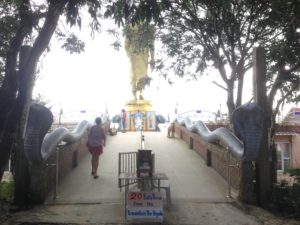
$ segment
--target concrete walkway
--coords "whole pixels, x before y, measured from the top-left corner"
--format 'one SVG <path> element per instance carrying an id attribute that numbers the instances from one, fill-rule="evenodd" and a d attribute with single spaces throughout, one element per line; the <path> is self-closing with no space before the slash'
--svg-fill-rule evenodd
<path id="1" fill-rule="evenodd" d="M 178 224 L 233 225 L 237 224 L 248 225 L 256 225 L 261 224 L 258 220 L 235 207 L 233 201 L 229 201 L 226 197 L 227 191 L 227 184 L 217 173 L 210 168 L 206 166 L 202 159 L 195 151 L 188 149 L 188 146 L 182 141 L 176 138 L 167 138 L 165 132 L 145 132 L 145 149 L 151 148 L 155 154 L 155 168 L 156 172 L 163 172 L 168 175 L 171 187 L 172 207 L 164 209 L 164 224 Z M 136 132 L 128 132 L 126 133 L 118 133 L 116 136 L 108 137 L 107 144 L 103 154 L 100 159 L 99 178 L 95 179 L 90 175 L 91 169 L 89 156 L 80 161 L 78 167 L 67 177 L 59 184 L 57 200 L 53 200 L 53 195 L 50 194 L 46 204 L 42 206 L 38 206 L 29 211 L 16 213 L 14 217 L 14 222 L 57 223 L 92 224 L 126 224 L 124 213 L 124 189 L 121 193 L 117 186 L 118 170 L 118 152 L 136 151 L 140 146 L 140 133 Z"/>

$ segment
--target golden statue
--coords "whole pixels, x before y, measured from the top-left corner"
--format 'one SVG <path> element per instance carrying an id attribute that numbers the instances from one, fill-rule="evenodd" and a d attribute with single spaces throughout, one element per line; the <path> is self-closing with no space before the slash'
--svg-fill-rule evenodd
<path id="1" fill-rule="evenodd" d="M 125 49 L 130 60 L 131 66 L 131 81 L 132 93 L 135 100 L 144 100 L 143 91 L 146 85 L 150 85 L 151 78 L 147 75 L 148 67 L 149 62 L 152 69 L 154 62 L 154 28 L 146 24 L 142 24 L 138 25 L 136 24 L 135 26 L 127 25 L 125 32 Z M 149 55 L 150 57 L 150 63 L 149 60 Z"/>

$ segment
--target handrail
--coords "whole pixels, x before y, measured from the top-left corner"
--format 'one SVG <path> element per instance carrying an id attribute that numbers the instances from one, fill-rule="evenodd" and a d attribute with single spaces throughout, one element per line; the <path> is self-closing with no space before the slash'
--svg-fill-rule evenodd
<path id="1" fill-rule="evenodd" d="M 234 127 L 236 131 L 242 140 L 241 140 L 229 130 L 223 127 L 218 128 L 211 132 L 207 127 L 202 121 L 198 121 L 193 123 L 190 118 L 186 117 L 177 117 L 176 120 L 178 123 L 186 127 L 190 132 L 197 133 L 206 141 L 212 143 L 220 141 L 225 144 L 229 151 L 239 159 L 245 161 L 252 161 L 256 160 L 259 152 L 262 136 L 263 118 L 263 114 L 260 108 L 256 104 L 252 103 L 249 103 L 244 105 L 237 108 L 233 113 L 232 118 Z"/>
<path id="2" fill-rule="evenodd" d="M 50 127 L 53 121 L 53 116 L 50 110 L 44 106 L 36 104 L 32 104 L 30 108 L 24 141 L 24 149 L 26 157 L 33 163 L 39 163 L 44 161 L 48 159 L 57 150 L 58 146 L 61 142 L 65 142 L 65 144 L 72 143 L 76 142 L 83 137 L 86 131 L 92 124 L 86 120 L 79 122 L 72 132 L 66 128 L 62 127 L 57 128 L 50 133 L 46 134 Z M 108 122 L 108 117 L 101 115 L 103 123 Z"/>
<path id="3" fill-rule="evenodd" d="M 208 129 L 206 125 L 201 121 L 198 121 L 194 123 L 190 120 L 191 119 L 187 117 L 183 119 L 177 118 L 177 122 L 182 125 L 184 126 L 190 131 L 194 133 L 198 133 L 204 140 L 210 143 L 221 141 L 223 141 L 228 147 L 236 157 L 240 159 L 243 158 L 244 150 L 244 146 L 241 140 L 240 140 L 233 134 L 227 129 L 223 127 L 218 128 L 212 132 Z"/>
<path id="4" fill-rule="evenodd" d="M 68 143 L 72 143 L 77 141 L 81 138 L 82 138 L 86 131 L 91 125 L 88 121 L 84 120 L 78 124 L 72 132 L 70 132 L 67 128 L 61 127 L 56 129 L 52 132 L 46 135 L 42 143 L 41 150 L 41 156 L 43 160 L 46 160 L 51 155 L 54 153 L 57 147 L 62 141 Z"/>

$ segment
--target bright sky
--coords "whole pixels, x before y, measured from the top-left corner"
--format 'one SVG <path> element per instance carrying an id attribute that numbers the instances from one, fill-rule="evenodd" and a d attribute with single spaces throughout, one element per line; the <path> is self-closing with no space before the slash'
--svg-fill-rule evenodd
<path id="1" fill-rule="evenodd" d="M 109 112 L 111 116 L 118 114 L 122 108 L 124 108 L 126 102 L 133 99 L 131 95 L 129 60 L 124 49 L 117 51 L 110 45 L 114 39 L 106 34 L 103 28 L 103 32 L 92 40 L 89 31 L 83 31 L 79 34 L 86 44 L 85 52 L 80 54 L 70 54 L 61 49 L 57 43 L 52 43 L 51 51 L 43 58 L 40 77 L 36 82 L 34 89 L 34 97 L 38 92 L 46 99 L 50 100 L 50 105 L 54 114 L 59 112 L 60 106 L 63 110 L 65 115 L 71 112 L 79 112 L 83 110 L 97 112 L 104 112 L 106 103 Z M 146 100 L 151 100 L 153 104 L 153 108 L 157 114 L 167 115 L 169 113 L 174 113 L 175 106 L 178 104 L 178 112 L 198 109 L 216 112 L 220 107 L 225 114 L 227 112 L 226 101 L 226 93 L 211 82 L 209 78 L 205 76 L 198 81 L 194 81 L 186 82 L 184 78 L 177 78 L 172 86 L 163 78 L 148 71 L 153 80 L 150 87 L 147 87 L 145 94 Z"/>

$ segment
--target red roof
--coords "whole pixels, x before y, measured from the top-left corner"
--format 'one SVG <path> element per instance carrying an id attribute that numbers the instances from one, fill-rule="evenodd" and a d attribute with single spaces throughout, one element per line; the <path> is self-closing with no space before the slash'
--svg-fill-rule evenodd
<path id="1" fill-rule="evenodd" d="M 300 125 L 278 125 L 278 123 L 275 127 L 276 134 L 277 132 L 281 132 L 294 133 L 296 133 L 300 134 Z"/>

